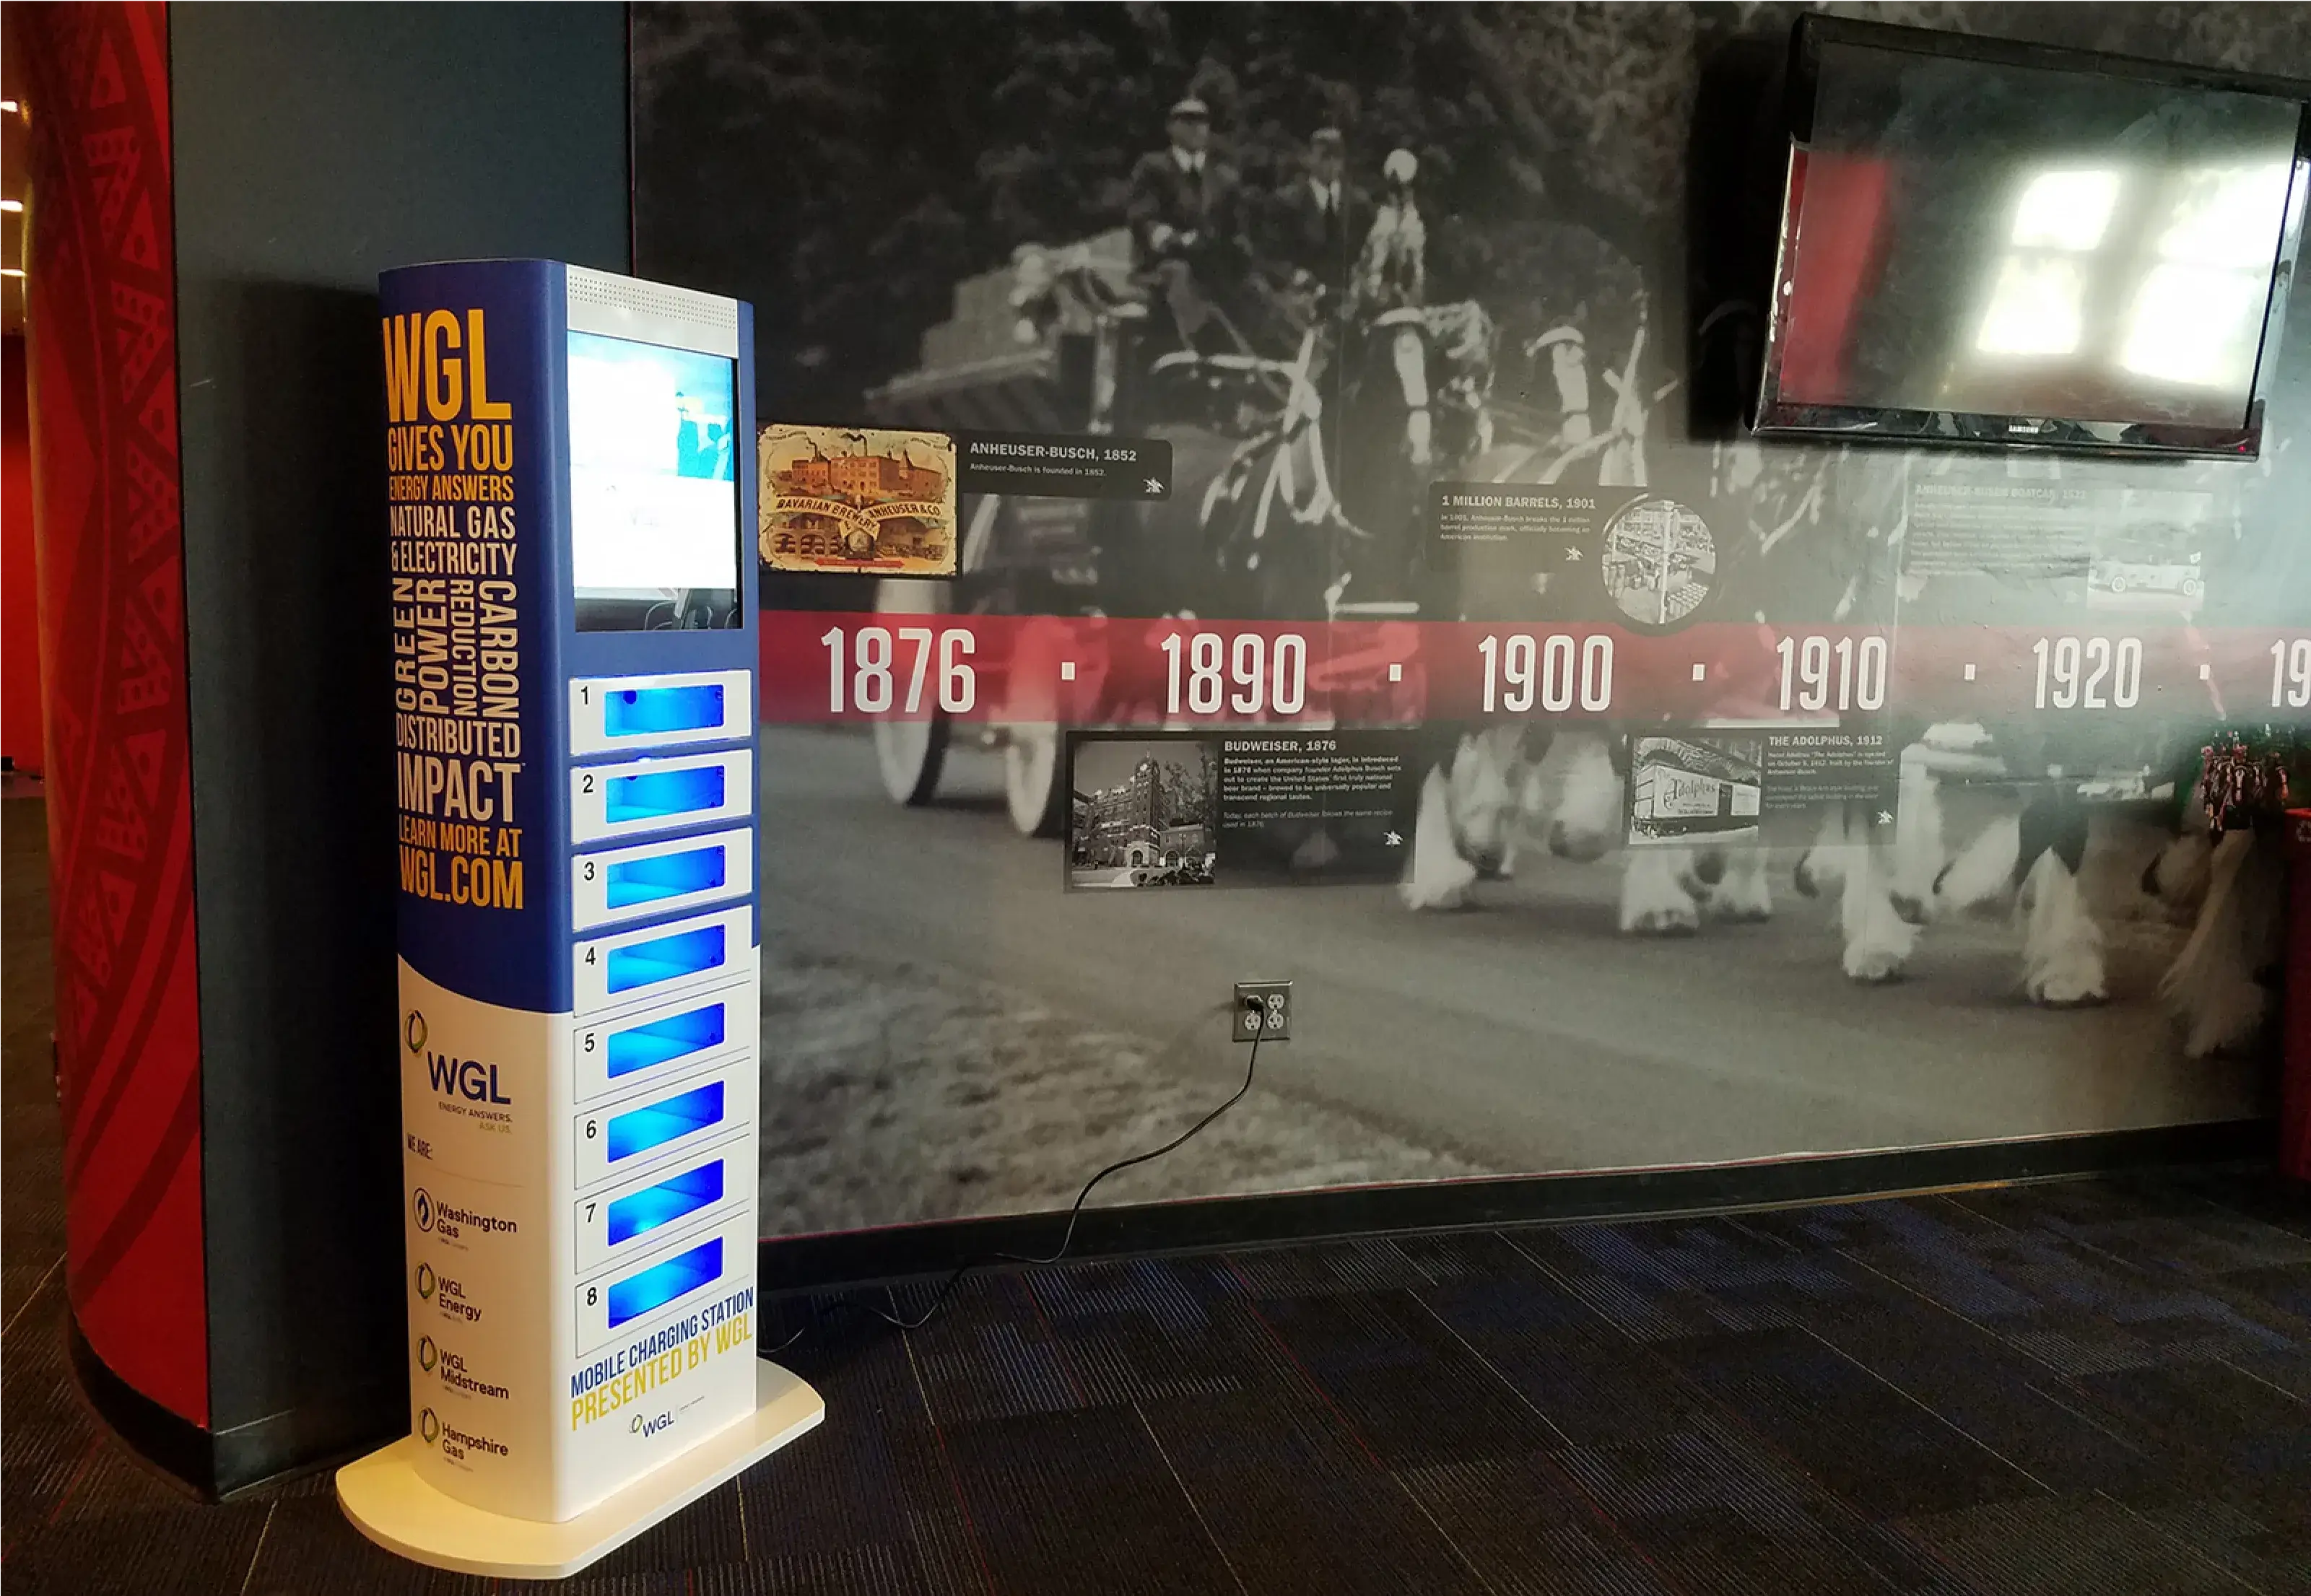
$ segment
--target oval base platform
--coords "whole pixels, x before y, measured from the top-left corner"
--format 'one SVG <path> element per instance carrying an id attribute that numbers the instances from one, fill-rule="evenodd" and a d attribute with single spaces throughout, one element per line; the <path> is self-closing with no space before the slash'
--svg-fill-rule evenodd
<path id="1" fill-rule="evenodd" d="M 467 1574 L 504 1578 L 555 1579 L 576 1573 L 821 1423 L 824 1402 L 811 1386 L 781 1366 L 763 1362 L 758 1365 L 756 1410 L 567 1522 L 548 1522 L 503 1516 L 449 1498 L 418 1477 L 414 1461 L 423 1443 L 408 1435 L 338 1470 L 336 1489 L 342 1510 L 361 1532 L 387 1549 L 422 1564 Z"/>

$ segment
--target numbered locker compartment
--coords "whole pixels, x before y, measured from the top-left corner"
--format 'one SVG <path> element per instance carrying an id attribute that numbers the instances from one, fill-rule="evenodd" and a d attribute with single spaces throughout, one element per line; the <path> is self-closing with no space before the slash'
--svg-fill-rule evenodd
<path id="1" fill-rule="evenodd" d="M 703 1063 L 719 1054 L 732 1054 L 753 1066 L 760 1025 L 751 960 L 741 982 L 719 989 L 690 992 L 630 1012 L 578 1025 L 572 1033 L 573 1101 L 586 1103 L 613 1091 L 626 1091 Z"/>
<path id="2" fill-rule="evenodd" d="M 734 671 L 573 678 L 569 684 L 571 753 L 577 756 L 752 737 L 757 711 L 751 671 Z"/>
<path id="3" fill-rule="evenodd" d="M 577 856 L 571 863 L 573 929 L 581 931 L 620 921 L 684 911 L 751 892 L 754 883 L 754 835 L 750 826 L 734 830 L 645 843 Z"/>
<path id="4" fill-rule="evenodd" d="M 572 1120 L 574 1183 L 581 1192 L 602 1182 L 651 1168 L 705 1143 L 753 1126 L 759 1074 L 751 1053 L 704 1073 L 688 1073 L 671 1082 L 586 1110 Z"/>
<path id="5" fill-rule="evenodd" d="M 574 944 L 574 1012 L 581 1021 L 623 1005 L 706 988 L 754 964 L 752 906 L 742 904 L 713 914 L 608 934 Z"/>
<path id="6" fill-rule="evenodd" d="M 578 845 L 746 818 L 752 815 L 754 763 L 750 747 L 719 752 L 574 767 L 571 771 L 571 841 Z"/>
<path id="7" fill-rule="evenodd" d="M 724 1137 L 688 1157 L 662 1164 L 578 1199 L 574 1203 L 576 1268 L 581 1276 L 618 1256 L 647 1251 L 664 1239 L 691 1229 L 733 1201 L 744 1201 L 757 1174 L 748 1161 L 757 1144 L 743 1127 L 733 1132 L 726 1125 Z"/>
<path id="8" fill-rule="evenodd" d="M 756 1241 L 752 1205 L 742 1205 L 705 1231 L 689 1234 L 656 1251 L 633 1248 L 634 1256 L 577 1286 L 575 1294 L 576 1343 L 580 1357 L 589 1356 L 614 1341 L 649 1330 L 653 1321 L 695 1308 L 754 1283 Z"/>

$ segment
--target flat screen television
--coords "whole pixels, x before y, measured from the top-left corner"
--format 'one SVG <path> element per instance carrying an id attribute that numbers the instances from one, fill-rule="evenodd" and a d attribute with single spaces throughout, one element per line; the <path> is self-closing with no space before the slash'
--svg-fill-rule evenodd
<path id="1" fill-rule="evenodd" d="M 1756 428 L 1761 434 L 2254 458 L 2311 185 L 2304 84 L 1810 15 L 1793 33 L 1788 166 Z"/>

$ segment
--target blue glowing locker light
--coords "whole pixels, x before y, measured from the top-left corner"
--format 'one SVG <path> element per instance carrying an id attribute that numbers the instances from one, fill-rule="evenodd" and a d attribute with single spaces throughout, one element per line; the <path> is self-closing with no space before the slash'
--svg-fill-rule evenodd
<path id="1" fill-rule="evenodd" d="M 658 819 L 721 807 L 725 798 L 727 766 L 719 763 L 698 767 L 614 778 L 606 783 L 605 809 L 606 822 L 614 824 L 645 819 Z"/>
<path id="2" fill-rule="evenodd" d="M 618 909 L 721 887 L 727 879 L 727 847 L 720 844 L 615 863 L 608 868 L 606 885 L 607 907 Z"/>
<path id="3" fill-rule="evenodd" d="M 719 1200 L 724 1191 L 724 1162 L 719 1158 L 610 1202 L 606 1214 L 609 1243 L 615 1246 L 664 1225 Z"/>
<path id="4" fill-rule="evenodd" d="M 642 1270 L 610 1286 L 607 1298 L 608 1326 L 613 1329 L 672 1302 L 718 1279 L 722 1272 L 722 1240 L 719 1237 Z"/>
<path id="5" fill-rule="evenodd" d="M 616 993 L 679 979 L 723 965 L 726 955 L 725 928 L 719 924 L 613 949 L 608 953 L 607 991 Z"/>
<path id="6" fill-rule="evenodd" d="M 720 727 L 724 717 L 724 686 L 717 685 L 612 691 L 606 695 L 604 705 L 606 735 L 612 738 Z"/>
<path id="7" fill-rule="evenodd" d="M 606 1073 L 612 1079 L 721 1044 L 727 1033 L 724 1005 L 719 1002 L 611 1033 L 606 1042 Z"/>
<path id="8" fill-rule="evenodd" d="M 606 1127 L 606 1156 L 611 1164 L 646 1152 L 721 1121 L 725 1112 L 725 1084 L 719 1081 L 610 1118 Z"/>

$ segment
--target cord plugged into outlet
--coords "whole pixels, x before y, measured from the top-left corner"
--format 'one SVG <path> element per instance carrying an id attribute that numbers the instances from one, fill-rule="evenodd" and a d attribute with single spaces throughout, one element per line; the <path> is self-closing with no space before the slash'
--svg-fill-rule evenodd
<path id="1" fill-rule="evenodd" d="M 1285 981 L 1237 982 L 1234 987 L 1236 1010 L 1233 1033 L 1238 1042 L 1286 1041 L 1290 1037 L 1292 982 Z"/>
<path id="2" fill-rule="evenodd" d="M 1042 1267 L 1068 1256 L 1085 1206 L 1092 1191 L 1113 1173 L 1165 1156 L 1190 1139 L 1242 1101 L 1254 1085 L 1260 1042 L 1284 1039 L 1288 1033 L 1288 982 L 1240 984 L 1231 1033 L 1251 1044 L 1243 1080 L 1234 1094 L 1164 1146 L 1112 1163 L 1090 1176 L 1068 1211 L 1059 1246 L 1045 1256 L 1003 1252 L 977 1254 L 957 1264 L 920 1313 L 908 1317 L 887 1310 L 859 1295 L 844 1296 L 833 1304 L 864 1313 L 903 1332 L 921 1328 L 938 1313 L 964 1278 L 976 1268 L 999 1261 Z M 1158 1065 L 1166 1061 L 1212 1018 L 1230 1010 L 1219 1006 L 1199 1012 L 1158 1056 Z M 792 1346 L 821 1320 L 815 1309 L 781 1341 L 757 1348 L 759 1356 L 772 1356 Z"/>

